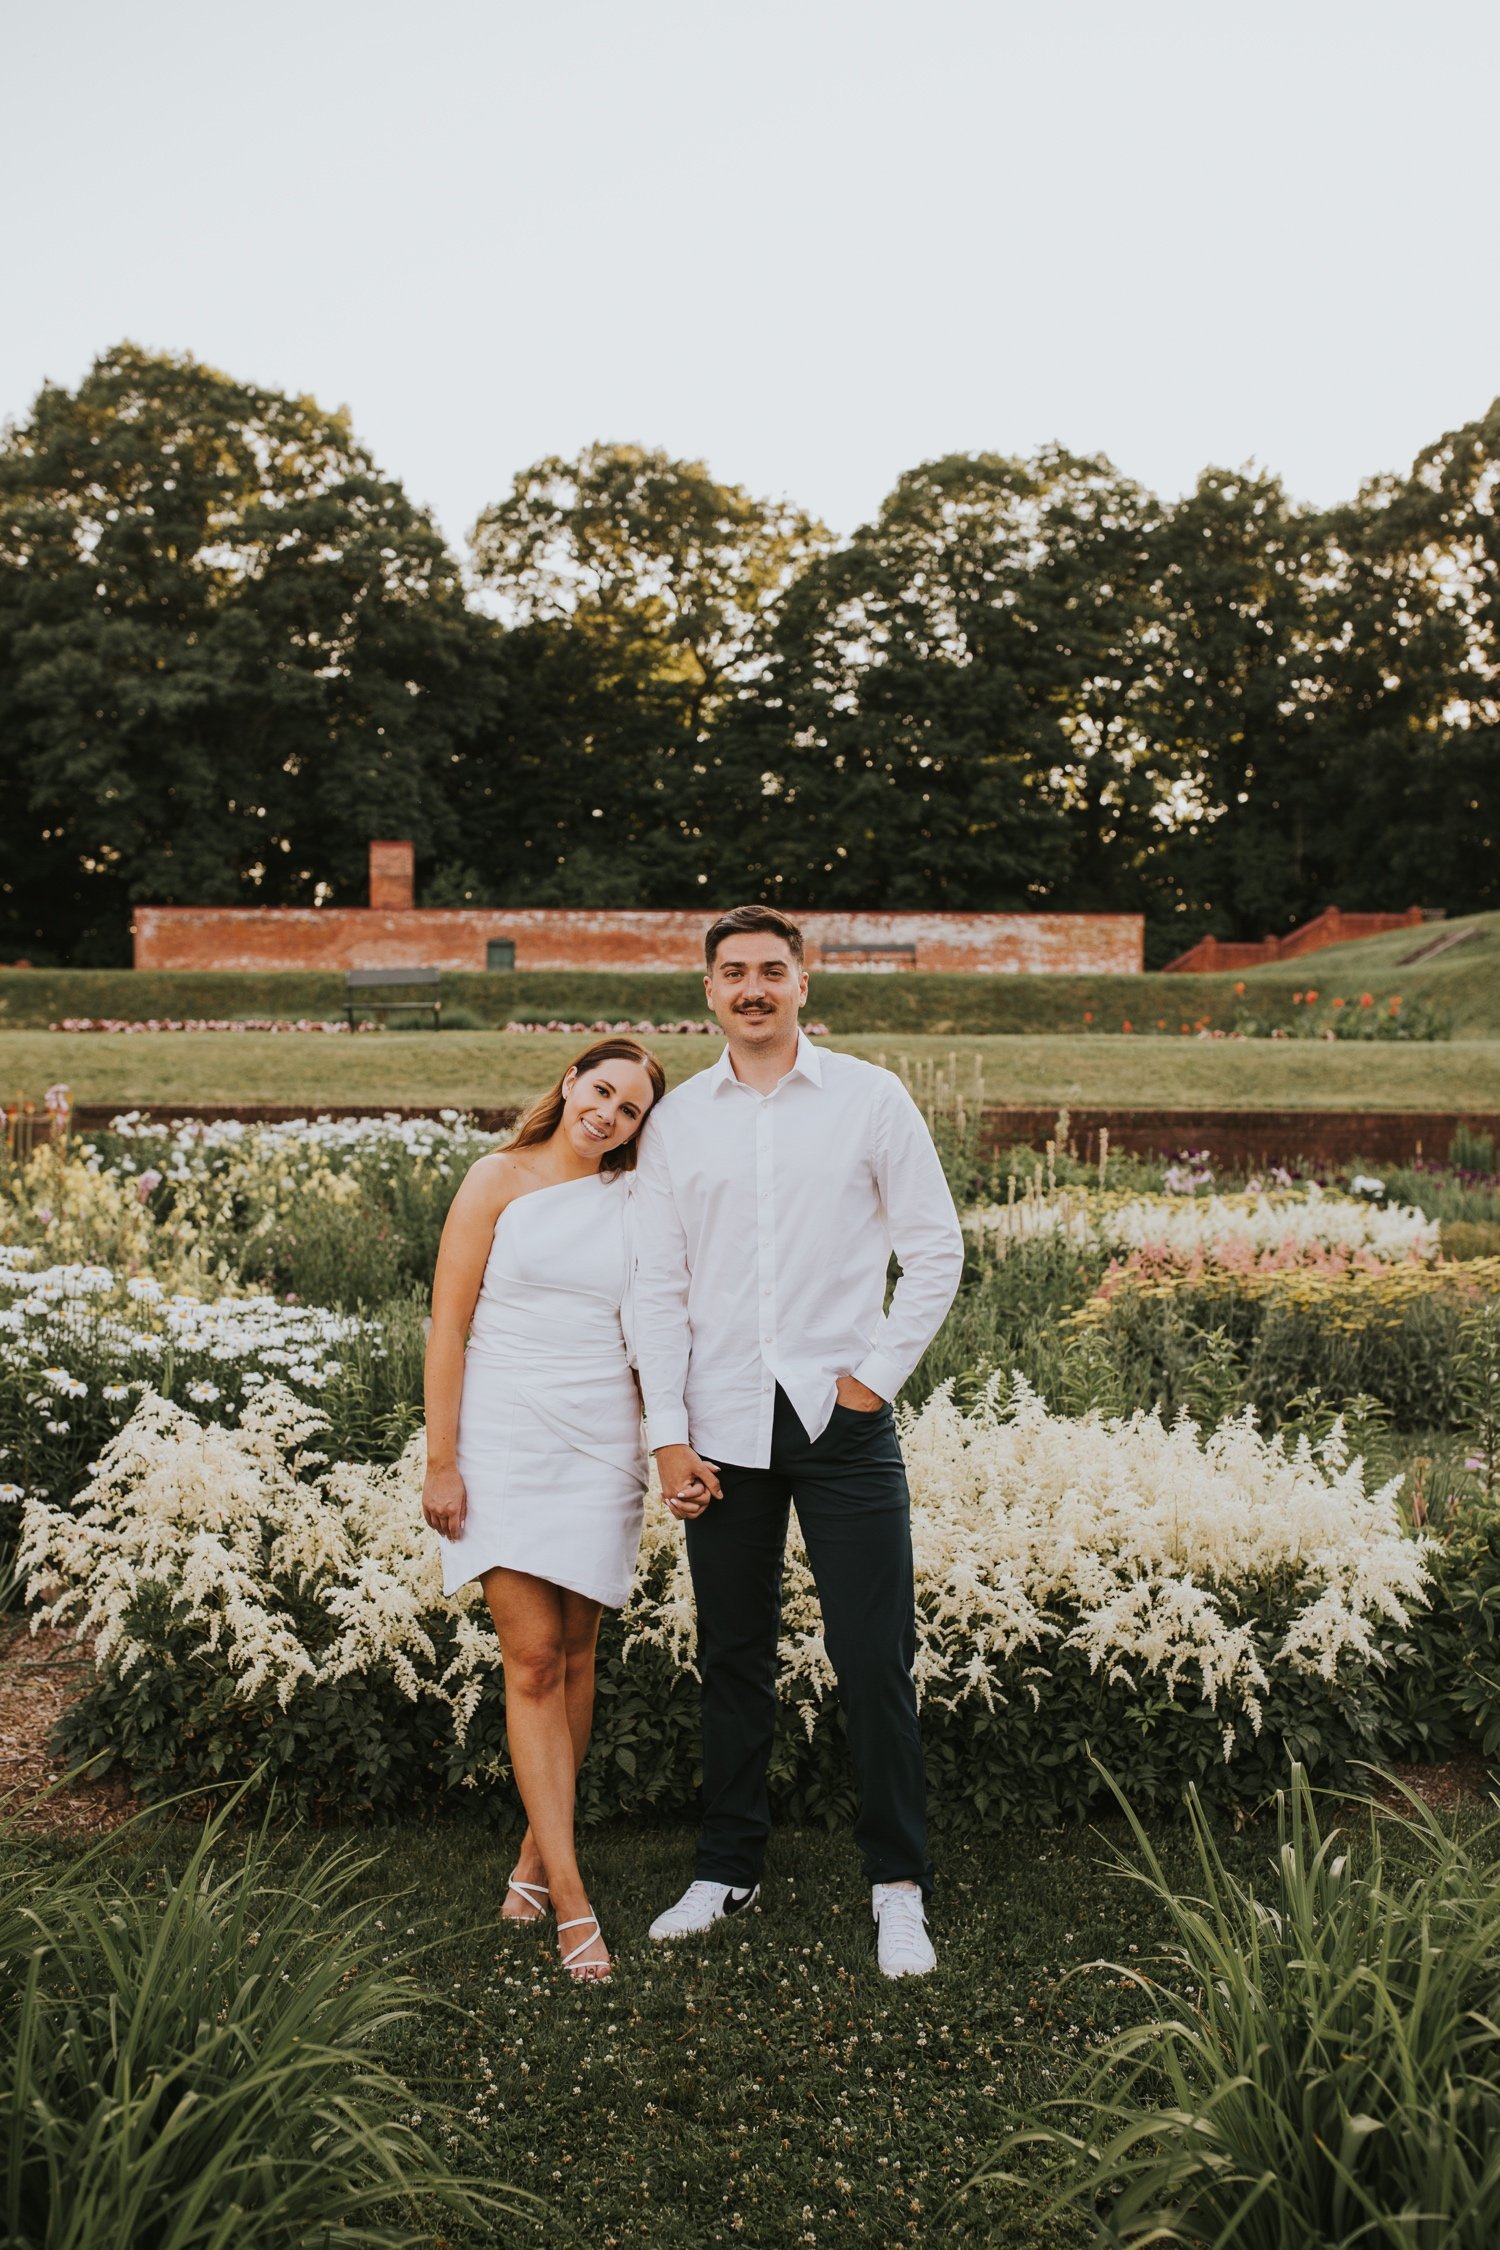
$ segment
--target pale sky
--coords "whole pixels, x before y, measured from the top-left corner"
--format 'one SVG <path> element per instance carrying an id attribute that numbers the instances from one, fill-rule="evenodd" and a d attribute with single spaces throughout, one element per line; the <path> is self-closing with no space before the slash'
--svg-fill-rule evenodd
<path id="1" fill-rule="evenodd" d="M 609 438 L 662 446 L 762 495 L 790 495 L 843 533 L 871 515 L 901 469 L 953 449 L 1026 453 L 1048 440 L 1100 452 L 1165 496 L 1186 490 L 1204 465 L 1258 461 L 1306 500 L 1334 501 L 1485 408 L 1500 389 L 1498 0 L 1491 0 L 569 0 L 2 0 L 7 102 L 1 161 L 0 416 L 23 416 L 44 377 L 74 385 L 94 355 L 123 336 L 351 410 L 357 432 L 456 543 L 529 461 Z"/>

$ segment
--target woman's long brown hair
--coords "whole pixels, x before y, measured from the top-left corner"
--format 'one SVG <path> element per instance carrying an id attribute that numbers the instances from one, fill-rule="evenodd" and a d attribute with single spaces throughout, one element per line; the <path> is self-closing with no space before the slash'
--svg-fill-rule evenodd
<path id="1" fill-rule="evenodd" d="M 570 1071 L 582 1076 L 610 1060 L 628 1060 L 645 1070 L 651 1082 L 654 1105 L 667 1091 L 664 1071 L 655 1054 L 634 1039 L 622 1036 L 605 1038 L 580 1053 L 551 1088 L 534 1100 L 523 1112 L 507 1148 L 512 1151 L 538 1145 L 550 1139 L 561 1122 L 566 1100 L 564 1082 Z M 635 1168 L 638 1143 L 646 1122 L 645 1117 L 627 1142 L 606 1152 L 600 1163 L 601 1173 L 616 1174 Z"/>

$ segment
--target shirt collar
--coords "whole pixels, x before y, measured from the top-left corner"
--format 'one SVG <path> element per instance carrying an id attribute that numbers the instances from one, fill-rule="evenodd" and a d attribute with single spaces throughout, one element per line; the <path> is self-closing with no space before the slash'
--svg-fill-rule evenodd
<path id="1" fill-rule="evenodd" d="M 818 1087 L 822 1086 L 821 1054 L 799 1027 L 796 1057 L 786 1077 L 802 1076 Z M 736 1087 L 740 1085 L 732 1066 L 727 1042 L 718 1061 L 708 1073 L 711 1093 L 717 1096 L 725 1086 Z"/>

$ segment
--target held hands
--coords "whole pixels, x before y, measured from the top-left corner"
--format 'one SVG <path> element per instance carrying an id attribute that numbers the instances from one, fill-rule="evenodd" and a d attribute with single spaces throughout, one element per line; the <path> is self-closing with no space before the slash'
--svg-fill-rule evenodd
<path id="1" fill-rule="evenodd" d="M 686 1521 L 701 1515 L 711 1500 L 722 1496 L 716 1465 L 702 1458 L 689 1444 L 662 1446 L 656 1454 L 661 1490 L 669 1511 L 680 1520 Z"/>
<path id="2" fill-rule="evenodd" d="M 429 1527 L 450 1539 L 459 1538 L 468 1512 L 465 1483 L 455 1467 L 435 1469 L 429 1466 L 424 1481 L 422 1499 L 423 1516 Z"/>

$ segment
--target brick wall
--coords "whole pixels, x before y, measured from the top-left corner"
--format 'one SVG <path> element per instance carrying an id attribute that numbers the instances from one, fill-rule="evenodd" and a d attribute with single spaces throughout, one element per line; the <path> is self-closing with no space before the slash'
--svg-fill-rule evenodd
<path id="1" fill-rule="evenodd" d="M 490 941 L 512 942 L 518 970 L 682 971 L 700 968 L 708 910 L 646 911 L 406 909 L 373 905 L 366 909 L 261 909 L 137 907 L 133 924 L 135 967 L 144 970 L 220 970 L 333 969 L 425 966 L 458 970 L 484 970 Z M 1140 915 L 810 913 L 800 918 L 816 967 L 825 947 L 854 948 L 828 957 L 827 968 L 1012 973 L 1135 973 L 1143 967 L 1143 924 Z M 887 947 L 915 947 L 914 956 L 881 954 Z"/>

